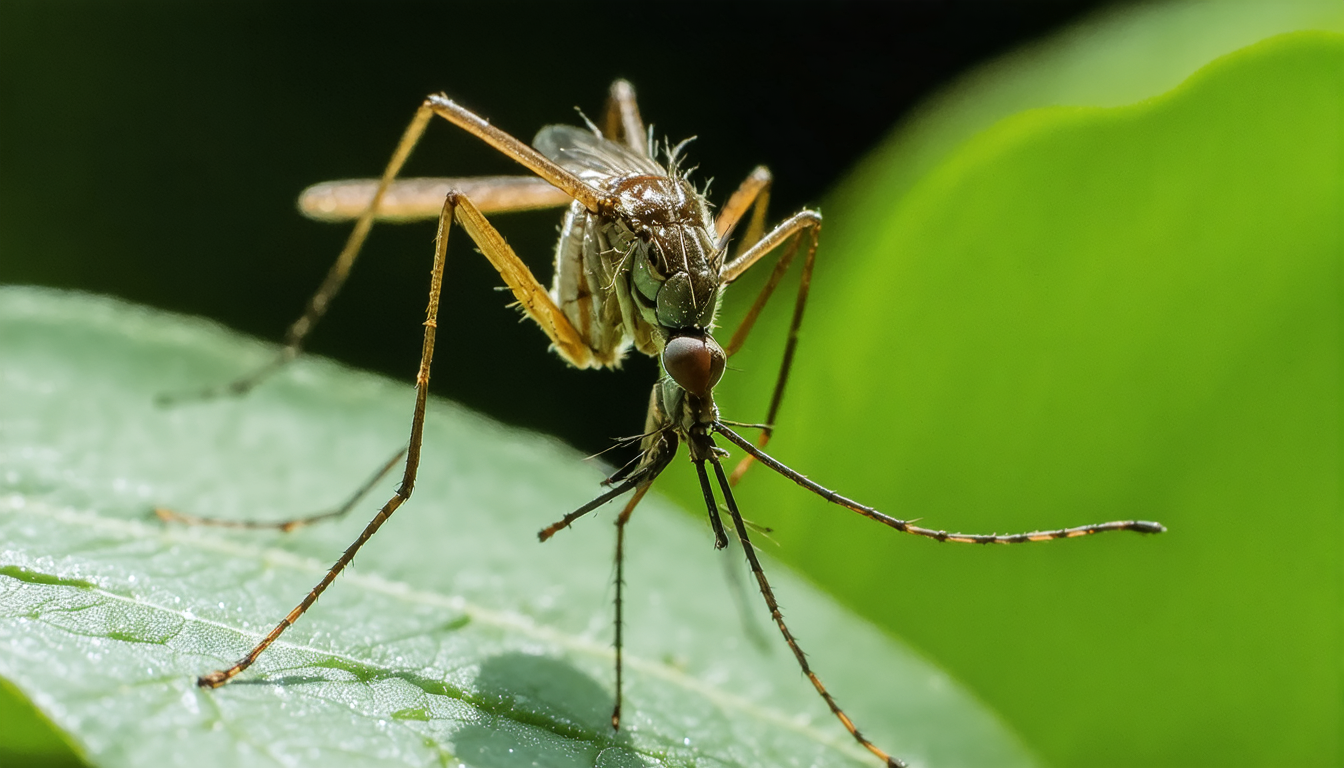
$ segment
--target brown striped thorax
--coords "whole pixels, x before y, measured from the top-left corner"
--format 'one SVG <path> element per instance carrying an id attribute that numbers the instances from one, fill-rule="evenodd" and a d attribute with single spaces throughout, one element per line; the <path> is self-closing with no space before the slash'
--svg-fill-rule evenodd
<path id="1" fill-rule="evenodd" d="M 616 187 L 622 219 L 613 228 L 626 235 L 632 248 L 629 269 L 637 305 L 644 320 L 664 329 L 705 328 L 711 324 L 717 304 L 723 255 L 711 234 L 712 224 L 704 199 L 696 194 L 687 180 L 668 177 L 639 176 L 621 180 Z"/>

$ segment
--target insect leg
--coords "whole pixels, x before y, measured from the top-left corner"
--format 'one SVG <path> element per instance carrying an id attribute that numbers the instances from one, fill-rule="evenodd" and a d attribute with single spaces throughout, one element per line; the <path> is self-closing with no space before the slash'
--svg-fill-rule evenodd
<path id="1" fill-rule="evenodd" d="M 773 176 L 767 167 L 758 165 L 739 186 L 724 205 L 714 223 L 720 248 L 726 246 L 726 241 L 748 209 L 752 210 L 751 219 L 737 246 L 737 258 L 757 243 L 764 234 L 765 222 Z"/>
<path id="2" fill-rule="evenodd" d="M 617 531 L 615 559 L 615 699 L 611 720 L 613 729 L 619 729 L 623 696 L 623 600 L 624 578 L 623 572 L 625 527 L 635 509 L 652 485 L 652 478 L 645 478 L 615 521 Z M 717 550 L 726 547 L 728 543 L 703 461 L 697 461 L 696 467 L 715 533 Z M 624 486 L 616 490 L 624 492 Z"/>
<path id="3" fill-rule="evenodd" d="M 946 542 L 986 544 L 1006 544 L 1045 541 L 1055 539 L 1072 538 L 1113 531 L 1127 530 L 1142 533 L 1162 533 L 1167 529 L 1159 523 L 1139 520 L 1116 521 L 1059 529 L 1010 534 L 976 534 L 954 533 L 922 527 L 887 515 L 873 508 L 859 503 L 821 485 L 781 463 L 720 422 L 716 422 L 712 428 L 766 466 L 826 500 L 902 532 Z"/>
<path id="4" fill-rule="evenodd" d="M 589 211 L 609 215 L 614 211 L 616 203 L 615 198 L 600 192 L 532 147 L 492 125 L 474 113 L 450 100 L 445 94 L 430 95 L 421 107 L 422 111 L 427 109 L 467 131 L 525 167 L 585 206 Z"/>
<path id="5" fill-rule="evenodd" d="M 448 236 L 454 220 L 463 227 L 479 249 L 499 272 L 528 315 L 540 325 L 562 356 L 572 364 L 582 368 L 592 354 L 574 328 L 527 268 L 473 204 L 458 192 L 450 192 L 445 199 L 439 221 L 421 360 L 416 382 L 416 398 L 402 481 L 395 493 L 314 588 L 262 641 L 231 667 L 204 675 L 197 682 L 203 687 L 219 687 L 246 669 L 309 608 L 352 560 L 358 551 L 411 495 L 420 459 L 430 366 L 432 361 Z"/>
<path id="6" fill-rule="evenodd" d="M 284 346 L 274 359 L 250 373 L 221 386 L 190 393 L 163 395 L 158 400 L 166 404 L 192 399 L 210 399 L 221 396 L 245 394 L 258 384 L 298 355 L 305 337 L 326 312 L 329 305 L 343 284 L 371 228 L 383 196 L 418 142 L 433 115 L 431 110 L 422 105 L 404 132 L 383 174 L 370 203 L 360 216 L 339 255 L 316 292 L 310 299 L 303 313 L 286 332 Z"/>
<path id="7" fill-rule="evenodd" d="M 375 214 L 376 220 L 401 222 L 436 218 L 442 200 L 448 191 L 455 189 L 465 194 L 485 213 L 528 210 L 563 206 L 575 198 L 542 176 L 491 176 L 467 178 L 421 178 L 393 180 L 382 197 Z M 379 179 L 352 179 L 314 184 L 300 194 L 299 206 L 304 215 L 317 220 L 335 222 L 355 219 L 369 209 L 381 183 Z M 640 154 L 647 154 L 645 127 L 639 112 L 633 87 L 628 81 L 619 78 L 611 85 L 602 125 L 604 136 L 611 140 L 621 142 Z M 453 104 L 455 110 L 467 111 Z"/>
<path id="8" fill-rule="evenodd" d="M 617 79 L 611 84 L 602 124 L 602 130 L 605 138 L 622 143 L 641 156 L 648 156 L 647 137 L 645 126 L 639 111 L 633 86 L 625 79 Z"/>
<path id="9" fill-rule="evenodd" d="M 586 368 L 592 364 L 593 352 L 579 332 L 526 265 L 522 262 L 498 231 L 466 197 L 453 193 L 448 200 L 456 204 L 456 221 L 466 230 L 482 253 L 500 274 L 527 316 L 538 324 L 561 356 L 575 368 Z"/>
<path id="10" fill-rule="evenodd" d="M 786 625 L 781 610 L 754 550 L 745 524 L 731 492 L 731 484 L 717 457 L 711 456 L 718 482 L 741 545 L 771 615 L 802 670 L 833 713 L 856 741 L 886 763 L 889 768 L 905 768 L 905 764 L 876 746 L 862 735 L 825 687 L 818 676 L 812 671 L 804 653 Z"/>
<path id="11" fill-rule="evenodd" d="M 539 531 L 538 536 L 539 541 L 546 541 L 560 531 L 566 528 L 576 520 L 629 491 L 637 487 L 640 483 L 641 477 L 637 476 L 625 481 L 572 512 L 566 515 L 562 519 Z"/>
<path id="12" fill-rule="evenodd" d="M 669 430 L 670 422 L 660 398 L 661 387 L 655 385 L 651 392 L 650 403 L 646 416 L 645 431 L 641 441 L 641 451 L 637 466 L 627 472 L 624 467 L 609 477 L 603 484 L 620 483 L 615 487 L 538 532 L 539 540 L 544 542 L 576 520 L 635 487 L 644 488 L 652 484 L 674 457 L 679 446 L 678 438 Z M 643 495 L 642 490 L 637 498 Z"/>
<path id="13" fill-rule="evenodd" d="M 437 326 L 437 319 L 448 236 L 454 211 L 454 198 L 450 195 L 445 201 L 439 223 L 423 339 L 422 354 L 416 380 L 416 397 L 402 480 L 397 490 L 305 598 L 265 637 L 241 659 L 229 667 L 200 676 L 196 682 L 202 687 L 217 688 L 244 671 L 308 609 L 351 561 L 359 550 L 412 494 L 419 465 L 430 372 Z"/>
<path id="14" fill-rule="evenodd" d="M 501 275 L 528 316 L 539 324 L 562 357 L 576 367 L 583 368 L 591 364 L 592 351 L 560 308 L 552 301 L 546 290 L 469 198 L 457 191 L 450 191 L 444 201 L 447 219 L 440 218 L 440 231 L 445 232 L 455 218 Z M 342 515 L 393 466 L 405 451 L 401 451 L 390 460 L 383 470 L 341 508 L 335 511 L 294 520 L 269 523 L 219 521 L 180 514 L 169 510 L 156 510 L 162 519 L 206 525 L 249 528 L 278 528 L 289 530 L 320 520 Z"/>
<path id="15" fill-rule="evenodd" d="M 364 484 L 347 498 L 345 503 L 333 510 L 294 519 L 279 521 L 236 520 L 194 516 L 177 512 L 158 506 L 153 512 L 163 521 L 205 526 L 245 529 L 276 529 L 286 532 L 327 520 L 342 518 L 366 495 L 394 469 L 399 461 L 405 456 L 407 449 L 403 447 L 395 454 Z"/>
<path id="16" fill-rule="evenodd" d="M 763 448 L 769 441 L 787 382 L 798 339 L 798 335 L 807 301 L 821 224 L 821 215 L 813 211 L 802 211 L 779 225 L 750 249 L 725 266 L 723 276 L 724 282 L 731 282 L 769 252 L 787 241 L 785 249 L 764 286 L 733 335 L 724 351 L 731 356 L 744 344 L 758 317 L 796 255 L 801 243 L 806 239 L 806 249 L 792 317 L 790 323 L 780 368 L 765 421 L 757 444 Z M 732 473 L 732 480 L 735 485 L 751 464 L 751 454 L 742 459 Z"/>
<path id="17" fill-rule="evenodd" d="M 636 507 L 650 488 L 652 483 L 646 483 L 640 486 L 617 518 L 615 524 L 617 533 L 615 555 L 615 614 L 614 618 L 615 630 L 614 648 L 615 652 L 615 694 L 611 722 L 613 729 L 619 729 L 621 716 L 623 681 L 622 675 L 623 629 L 623 590 L 624 584 L 623 571 L 625 527 Z"/>
<path id="18" fill-rule="evenodd" d="M 649 472 L 642 468 L 621 484 L 567 515 L 561 520 L 542 530 L 538 535 L 540 541 L 545 541 L 580 517 L 634 488 L 636 492 L 616 519 L 615 578 L 615 642 L 615 698 L 611 719 L 612 729 L 619 729 L 622 702 L 623 672 L 622 656 L 623 650 L 623 598 L 624 576 L 623 572 L 625 527 L 635 508 L 650 488 L 653 481 L 667 464 L 653 465 Z"/>
<path id="19" fill-rule="evenodd" d="M 380 210 L 383 199 L 432 118 L 436 114 L 465 130 L 521 164 L 572 199 L 577 199 L 590 210 L 609 213 L 614 207 L 614 201 L 596 190 L 534 149 L 452 101 L 442 94 L 430 96 L 423 102 L 405 131 L 381 177 L 367 207 L 360 215 L 340 254 L 302 314 L 286 332 L 284 346 L 274 359 L 256 370 L 225 385 L 190 393 L 162 395 L 158 400 L 165 404 L 194 399 L 209 399 L 220 396 L 244 394 L 297 356 L 307 335 L 324 314 L 344 283 Z"/>

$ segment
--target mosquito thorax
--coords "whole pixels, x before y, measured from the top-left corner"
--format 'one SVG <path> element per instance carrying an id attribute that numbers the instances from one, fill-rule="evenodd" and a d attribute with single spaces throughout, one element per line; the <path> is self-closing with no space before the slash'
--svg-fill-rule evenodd
<path id="1" fill-rule="evenodd" d="M 666 176 L 642 175 L 624 178 L 614 186 L 620 221 L 634 239 L 631 252 L 630 276 L 643 318 L 649 323 L 670 330 L 708 326 L 712 321 L 719 293 L 722 259 L 713 234 L 713 224 L 704 201 L 685 179 Z"/>
<path id="2" fill-rule="evenodd" d="M 704 202 L 686 180 L 670 176 L 650 174 L 627 176 L 612 184 L 611 191 L 616 197 L 616 209 L 624 219 L 632 223 L 636 230 L 663 227 L 679 224 L 698 224 L 703 221 Z"/>

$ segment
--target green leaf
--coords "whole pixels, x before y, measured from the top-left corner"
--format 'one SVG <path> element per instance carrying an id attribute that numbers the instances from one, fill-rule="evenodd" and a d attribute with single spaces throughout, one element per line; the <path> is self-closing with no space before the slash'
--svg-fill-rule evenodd
<path id="1" fill-rule="evenodd" d="M 886 512 L 952 531 L 1005 532 L 1132 518 L 1160 520 L 1172 529 L 1160 538 L 1119 535 L 1010 548 L 961 547 L 891 535 L 758 469 L 741 485 L 739 503 L 776 531 L 782 556 L 852 607 L 943 663 L 1000 711 L 1048 761 L 1063 765 L 1337 765 L 1340 760 L 1340 551 L 1341 257 L 1344 253 L 1344 37 L 1301 31 L 1229 52 L 1165 94 L 1124 107 L 1044 107 L 986 121 L 915 166 L 881 154 L 828 203 L 813 295 L 772 454 L 814 479 Z M 739 359 L 718 398 L 726 418 L 760 420 L 778 362 L 778 336 L 790 307 L 783 300 Z M 1143 69 L 1137 44 L 1111 66 Z"/>
<path id="2" fill-rule="evenodd" d="M 929 99 L 876 151 L 859 166 L 827 203 L 827 214 L 838 213 L 843 221 L 853 215 L 854 226 L 863 228 L 860 212 L 884 221 L 913 185 L 958 151 L 964 143 L 999 121 L 1028 110 L 1056 106 L 1126 106 L 1172 90 L 1211 61 L 1275 35 L 1304 30 L 1344 31 L 1344 6 L 1336 0 L 1278 0 L 1274 2 L 1212 3 L 1198 0 L 1121 5 L 1095 15 L 1055 35 L 1004 56 L 976 70 Z M 858 262 L 853 269 L 861 269 L 862 256 L 828 247 L 827 264 Z M 881 209 L 874 212 L 862 203 L 868 199 Z"/>
<path id="3" fill-rule="evenodd" d="M 395 483 L 387 480 L 349 519 L 288 534 L 163 525 L 148 513 L 157 504 L 200 515 L 277 519 L 334 505 L 405 441 L 413 389 L 313 358 L 301 360 L 247 397 L 166 408 L 153 405 L 155 394 L 219 382 L 264 361 L 272 350 L 209 325 L 107 300 L 33 289 L 0 289 L 0 673 L 36 703 L 93 765 L 378 765 L 463 764 L 475 766 L 863 766 L 877 763 L 848 738 L 773 634 L 768 653 L 747 642 L 707 528 L 650 496 L 631 522 L 628 539 L 625 717 L 620 733 L 611 732 L 611 509 L 542 544 L 535 531 L 598 493 L 599 470 L 546 438 L 512 431 L 444 402 L 431 402 L 417 491 L 317 604 L 249 672 L 219 691 L 197 689 L 195 676 L 233 661 L 292 607 L 361 528 Z M 821 675 L 869 736 L 916 765 L 1032 765 L 1022 745 L 945 675 L 771 563 L 768 567 L 788 616 Z"/>
<path id="4" fill-rule="evenodd" d="M 83 764 L 63 735 L 41 714 L 27 698 L 7 681 L 0 679 L 0 723 L 4 723 L 3 737 L 0 741 L 0 763 L 10 768 L 20 768 L 31 765 L 47 768 L 60 768 L 78 766 Z"/>

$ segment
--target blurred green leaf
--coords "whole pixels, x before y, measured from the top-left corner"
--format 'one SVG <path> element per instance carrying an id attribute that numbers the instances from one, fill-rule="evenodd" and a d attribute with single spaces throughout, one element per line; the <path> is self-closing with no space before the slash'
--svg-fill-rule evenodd
<path id="1" fill-rule="evenodd" d="M 972 72 L 928 100 L 869 158 L 859 165 L 828 202 L 827 212 L 843 218 L 862 211 L 879 220 L 885 219 L 913 185 L 956 152 L 968 140 L 1003 119 L 1027 110 L 1056 106 L 1126 106 L 1171 90 L 1211 61 L 1275 35 L 1304 30 L 1344 31 L 1344 5 L 1336 0 L 1279 0 L 1275 2 L 1208 2 L 1201 0 L 1181 1 L 1119 4 L 1044 40 L 1012 52 Z M 847 264 L 852 254 L 829 247 L 828 264 Z M 879 208 L 871 213 L 864 200 L 872 200 Z"/>
<path id="2" fill-rule="evenodd" d="M 83 764 L 62 735 L 35 707 L 25 696 L 5 680 L 0 679 L 0 722 L 4 725 L 3 736 L 0 740 L 0 764 L 10 768 L 23 768 L 27 766 L 43 766 L 47 768 L 64 768 L 68 766 L 79 766 Z"/>
<path id="3" fill-rule="evenodd" d="M 1340 279 L 1344 214 L 1344 37 L 1303 31 L 1266 40 L 1221 57 L 1169 92 L 1125 107 L 1044 107 L 1015 114 L 1007 104 L 1057 103 L 1047 88 L 943 126 L 964 131 L 913 163 L 910 146 L 878 154 L 829 203 L 811 304 L 772 454 L 822 483 L 895 515 L 948 531 L 1005 532 L 1132 518 L 1160 520 L 1172 529 L 1160 538 L 1123 535 L 1011 548 L 958 547 L 893 535 L 756 468 L 738 493 L 744 510 L 775 530 L 780 554 L 849 605 L 942 662 L 1004 715 L 1049 762 L 1064 765 L 1337 765 L 1340 760 Z M 775 374 L 788 301 L 782 300 L 739 358 L 718 397 L 726 418 L 759 420 Z M 1065 47 L 1152 85 L 1138 40 L 1122 50 Z M 1204 4 L 1208 14 L 1246 12 L 1266 4 Z M 1077 97 L 1102 103 L 1128 89 Z M 1028 78 L 1047 72 L 1027 56 Z M 1108 38 L 1091 26 L 1093 44 Z"/>
<path id="4" fill-rule="evenodd" d="M 601 474 L 544 437 L 517 433 L 438 400 L 431 405 L 417 492 L 313 609 L 243 677 L 216 692 L 197 689 L 194 676 L 233 661 L 290 609 L 365 523 L 395 483 L 389 480 L 347 520 L 288 534 L 164 526 L 148 515 L 155 503 L 209 516 L 277 519 L 336 503 L 404 442 L 413 395 L 410 387 L 305 358 L 246 398 L 160 409 L 153 395 L 220 381 L 264 360 L 272 351 L 208 325 L 99 298 L 32 289 L 0 288 L 0 674 L 22 691 L 98 766 L 332 765 L 613 766 L 866 766 L 877 762 L 852 743 L 781 647 L 764 654 L 746 641 L 708 531 L 653 497 L 641 505 L 628 535 L 626 705 L 622 731 L 611 732 L 611 510 L 597 514 L 542 546 L 535 531 L 596 494 Z M 781 567 L 770 568 L 786 611 L 822 675 L 869 735 L 916 765 L 1032 765 L 1020 743 L 946 676 L 794 579 Z M 20 742 L 6 721 L 0 745 Z"/>

